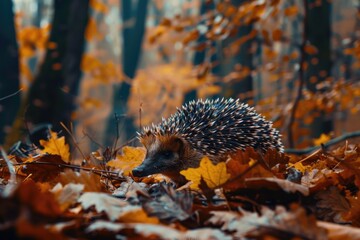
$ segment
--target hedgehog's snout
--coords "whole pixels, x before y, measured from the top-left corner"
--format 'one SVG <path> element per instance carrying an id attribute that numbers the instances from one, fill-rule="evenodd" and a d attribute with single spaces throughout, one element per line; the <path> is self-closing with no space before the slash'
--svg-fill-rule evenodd
<path id="1" fill-rule="evenodd" d="M 135 177 L 143 177 L 156 173 L 156 170 L 155 165 L 157 164 L 154 164 L 151 158 L 146 158 L 142 163 L 142 164 L 133 169 L 132 174 Z"/>
<path id="2" fill-rule="evenodd" d="M 144 177 L 144 170 L 142 166 L 140 164 L 140 166 L 133 169 L 132 174 L 134 177 Z"/>

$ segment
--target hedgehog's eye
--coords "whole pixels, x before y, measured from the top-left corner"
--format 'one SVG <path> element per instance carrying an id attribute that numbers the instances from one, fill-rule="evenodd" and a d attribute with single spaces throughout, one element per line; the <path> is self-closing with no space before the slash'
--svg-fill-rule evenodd
<path id="1" fill-rule="evenodd" d="M 162 155 L 167 158 L 173 157 L 172 156 L 173 153 L 170 151 L 165 151 L 167 152 L 163 152 Z"/>

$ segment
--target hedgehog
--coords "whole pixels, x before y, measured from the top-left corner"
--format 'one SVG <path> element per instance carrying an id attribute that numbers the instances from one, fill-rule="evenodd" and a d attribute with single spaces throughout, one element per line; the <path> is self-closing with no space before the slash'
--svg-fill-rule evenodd
<path id="1" fill-rule="evenodd" d="M 247 104 L 239 102 L 240 100 L 219 98 L 212 100 L 207 99 L 204 101 L 201 99 L 185 104 L 167 119 L 163 118 L 159 124 L 146 127 L 138 134 L 138 138 L 147 150 L 145 158 L 141 165 L 133 169 L 132 174 L 136 177 L 143 177 L 154 174 L 160 173 L 169 177 L 177 183 L 181 184 L 186 182 L 184 177 L 180 173 L 181 170 L 199 167 L 201 159 L 206 156 L 215 164 L 226 160 L 229 154 L 251 147 L 264 153 L 271 148 L 276 149 L 281 152 L 284 150 L 278 130 L 272 127 L 272 122 L 266 120 L 251 107 Z"/>

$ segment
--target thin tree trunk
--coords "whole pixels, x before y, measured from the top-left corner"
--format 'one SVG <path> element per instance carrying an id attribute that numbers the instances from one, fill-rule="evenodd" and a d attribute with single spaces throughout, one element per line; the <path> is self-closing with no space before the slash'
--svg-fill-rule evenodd
<path id="1" fill-rule="evenodd" d="M 0 0 L 0 44 L 1 48 L 0 55 L 0 100 L 0 124 L 0 145 L 2 144 L 9 129 L 16 115 L 20 102 L 20 98 L 19 94 L 9 97 L 7 97 L 19 90 L 19 69 L 18 48 L 16 38 L 14 20 L 13 5 L 12 0 Z"/>
<path id="2" fill-rule="evenodd" d="M 144 0 L 138 1 L 135 10 L 132 5 L 133 1 L 127 0 L 122 0 L 122 17 L 124 28 L 122 33 L 123 41 L 123 52 L 122 56 L 123 70 L 124 74 L 131 79 L 135 77 L 137 68 L 138 68 L 143 39 L 145 32 L 148 3 L 148 0 Z M 128 139 L 136 135 L 136 128 L 131 117 L 127 116 L 127 105 L 130 93 L 130 84 L 126 82 L 123 82 L 120 88 L 115 91 L 113 105 L 113 112 L 124 119 L 120 131 L 123 139 Z M 110 146 L 114 138 L 114 132 L 118 120 L 111 117 L 107 129 L 107 135 L 106 144 Z M 128 26 L 132 21 L 135 22 L 134 26 Z"/>
<path id="3" fill-rule="evenodd" d="M 35 125 L 42 124 L 52 124 L 55 129 L 60 129 L 60 121 L 69 126 L 71 119 L 71 114 L 75 107 L 75 101 L 79 85 L 81 74 L 80 65 L 84 48 L 84 35 L 88 19 L 89 5 L 89 0 L 79 0 L 75 1 L 69 0 L 55 0 L 54 5 L 54 17 L 47 51 L 44 62 L 40 68 L 39 74 L 35 78 L 28 95 L 28 108 L 26 114 L 26 120 Z"/>
<path id="4" fill-rule="evenodd" d="M 314 55 L 307 55 L 306 63 L 308 63 L 308 67 L 305 72 L 306 84 L 307 88 L 313 92 L 317 92 L 316 85 L 331 76 L 332 63 L 331 56 L 331 3 L 326 0 L 322 0 L 320 5 L 315 5 L 313 0 L 308 0 L 309 4 L 308 15 L 308 39 L 309 43 L 316 47 L 318 51 L 318 53 Z M 330 133 L 333 129 L 333 124 L 332 117 L 323 112 L 318 112 L 319 117 L 316 118 L 311 127 L 312 137 L 318 137 L 322 133 Z M 312 64 L 312 58 L 317 58 L 318 62 L 317 64 Z M 312 77 L 316 77 L 318 81 L 314 82 L 310 81 Z"/>
<path id="5" fill-rule="evenodd" d="M 209 1 L 203 0 L 201 4 L 200 11 L 200 15 L 202 16 L 207 13 L 207 12 L 212 11 L 215 9 L 215 5 L 213 1 Z M 207 49 L 203 49 L 205 50 L 195 52 L 193 63 L 194 66 L 200 65 L 204 63 Z M 184 95 L 186 96 L 184 98 L 184 103 L 188 102 L 197 98 L 197 90 L 193 90 Z M 206 37 L 203 35 L 201 35 L 197 41 L 197 44 L 200 44 L 206 41 Z"/>

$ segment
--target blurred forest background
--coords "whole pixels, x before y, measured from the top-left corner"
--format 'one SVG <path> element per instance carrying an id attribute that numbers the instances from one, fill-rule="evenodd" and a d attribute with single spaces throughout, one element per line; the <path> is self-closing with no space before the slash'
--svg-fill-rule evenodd
<path id="1" fill-rule="evenodd" d="M 238 98 L 252 105 L 274 123 L 281 132 L 286 148 L 302 148 L 314 145 L 314 139 L 325 139 L 360 130 L 360 1 L 346 0 L 186 0 L 0 0 L 0 144 L 8 148 L 19 140 L 36 142 L 48 125 L 66 134 L 60 121 L 71 130 L 81 149 L 86 153 L 96 147 L 96 142 L 109 147 L 114 143 L 118 130 L 121 144 L 134 137 L 141 126 L 160 121 L 162 117 L 167 117 L 185 102 L 196 98 L 229 97 Z"/>

